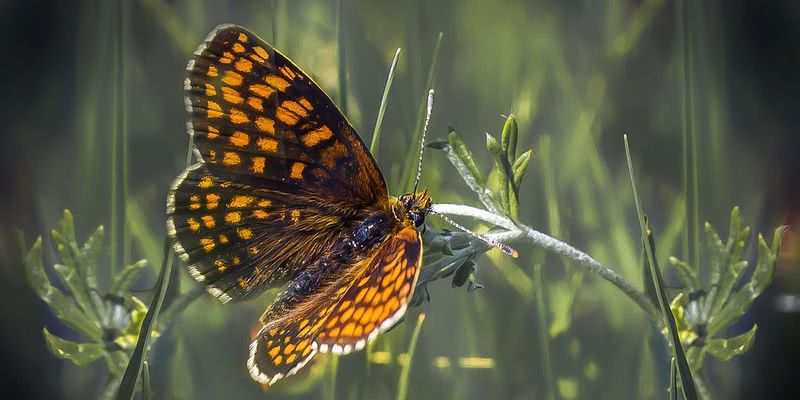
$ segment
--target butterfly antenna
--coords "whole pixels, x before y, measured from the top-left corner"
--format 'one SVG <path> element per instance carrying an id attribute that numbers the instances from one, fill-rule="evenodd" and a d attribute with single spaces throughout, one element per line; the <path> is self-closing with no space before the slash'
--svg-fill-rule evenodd
<path id="1" fill-rule="evenodd" d="M 431 116 L 433 107 L 434 99 L 434 90 L 430 89 L 428 93 L 427 100 L 426 116 L 425 119 L 422 136 L 420 143 L 419 150 L 418 166 L 413 190 L 412 195 L 417 192 L 418 185 L 421 177 L 424 153 L 425 140 Z"/>
<path id="2" fill-rule="evenodd" d="M 518 259 L 519 254 L 516 250 L 490 236 L 472 231 L 443 214 L 431 212 L 437 215 L 450 224 L 469 235 L 478 239 L 492 246 L 497 248 L 505 254 Z"/>

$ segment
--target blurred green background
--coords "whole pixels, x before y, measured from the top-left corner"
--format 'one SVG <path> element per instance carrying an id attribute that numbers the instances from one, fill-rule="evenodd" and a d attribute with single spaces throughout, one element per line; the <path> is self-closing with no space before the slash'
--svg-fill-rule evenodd
<path id="1" fill-rule="evenodd" d="M 290 57 L 326 90 L 369 144 L 390 62 L 397 48 L 402 48 L 377 155 L 391 192 L 401 194 L 416 156 L 415 130 L 439 34 L 443 34 L 434 73 L 437 98 L 428 138 L 445 138 L 450 125 L 460 132 L 486 170 L 491 164 L 483 132 L 499 133 L 507 114 L 514 113 L 520 128 L 520 149 L 532 147 L 535 155 L 521 189 L 520 221 L 582 248 L 638 285 L 642 283 L 639 233 L 624 161 L 622 134 L 629 133 L 644 203 L 657 233 L 659 258 L 668 284 L 677 282 L 665 259 L 670 255 L 689 260 L 699 257 L 694 227 L 707 220 L 725 232 L 731 207 L 740 204 L 745 221 L 768 237 L 776 225 L 790 224 L 774 283 L 731 332 L 738 335 L 757 322 L 759 330 L 751 352 L 728 363 L 708 359 L 702 375 L 714 398 L 776 398 L 796 388 L 800 325 L 800 239 L 792 233 L 800 218 L 797 93 L 800 88 L 800 5 L 794 2 L 626 0 L 542 1 L 210 1 L 134 0 L 119 2 L 80 0 L 65 2 L 0 2 L 0 27 L 4 46 L 0 163 L 2 239 L 0 243 L 0 357 L 4 389 L 23 398 L 79 399 L 96 397 L 106 378 L 101 361 L 81 368 L 48 353 L 41 328 L 68 339 L 77 339 L 27 287 L 14 231 L 19 229 L 28 242 L 54 228 L 66 207 L 73 211 L 80 241 L 102 223 L 110 237 L 101 267 L 107 280 L 110 263 L 126 264 L 145 257 L 153 265 L 134 286 L 139 297 L 147 300 L 160 263 L 166 189 L 184 165 L 187 142 L 182 95 L 185 64 L 193 50 L 217 23 L 235 23 L 250 29 Z M 267 392 L 251 381 L 244 366 L 251 330 L 272 294 L 246 303 L 222 306 L 204 296 L 192 304 L 153 349 L 151 368 L 156 399 L 293 398 L 357 399 L 394 398 L 418 315 L 425 313 L 406 386 L 409 399 L 664 398 L 669 374 L 667 352 L 655 329 L 633 302 L 608 283 L 540 250 L 520 245 L 517 261 L 492 253 L 479 259 L 479 292 L 451 289 L 448 279 L 430 284 L 431 302 L 410 310 L 405 322 L 378 339 L 369 351 L 338 358 L 317 356 L 315 364 Z M 422 182 L 436 202 L 480 205 L 441 153 L 428 149 Z M 181 271 L 181 292 L 195 284 Z M 53 251 L 44 251 L 45 266 L 55 262 Z"/>

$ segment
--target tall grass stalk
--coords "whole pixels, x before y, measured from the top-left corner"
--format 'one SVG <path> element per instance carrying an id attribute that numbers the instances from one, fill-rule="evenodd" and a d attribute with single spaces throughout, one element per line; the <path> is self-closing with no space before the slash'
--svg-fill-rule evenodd
<path id="1" fill-rule="evenodd" d="M 401 184 L 404 192 L 408 192 L 412 189 L 415 182 L 415 175 L 417 164 L 416 152 L 409 150 L 404 163 Z M 439 32 L 433 52 L 424 88 L 427 90 L 431 89 L 435 89 L 436 73 L 436 68 L 443 38 L 443 32 Z M 427 91 L 425 97 L 419 104 L 416 116 L 416 124 L 415 128 L 412 132 L 411 149 L 418 144 L 423 129 L 427 102 Z"/>
<path id="2" fill-rule="evenodd" d="M 411 338 L 407 352 L 407 362 L 402 367 L 398 383 L 398 390 L 396 400 L 404 400 L 407 398 L 408 388 L 408 382 L 414 354 L 420 331 L 425 318 L 425 314 L 420 314 L 413 332 Z"/>
<path id="3" fill-rule="evenodd" d="M 678 330 L 666 294 L 656 258 L 654 241 L 652 233 L 649 227 L 639 198 L 633 165 L 631 158 L 628 137 L 624 134 L 624 142 L 626 157 L 634 201 L 642 236 L 642 240 L 652 279 L 652 283 L 663 317 L 667 324 L 671 339 L 673 356 L 676 362 L 682 385 L 684 395 L 687 400 L 694 400 L 698 399 L 692 373 L 685 355 Z"/>
<path id="4" fill-rule="evenodd" d="M 694 265 L 700 265 L 700 229 L 699 206 L 699 190 L 697 164 L 697 136 L 693 114 L 694 102 L 693 61 L 690 11 L 691 3 L 687 0 L 682 0 L 677 8 L 680 14 L 677 18 L 680 22 L 682 62 L 681 77 L 681 93 L 682 111 L 681 116 L 682 128 L 683 190 L 689 209 L 686 226 L 690 228 L 686 230 L 684 241 L 684 251 L 687 257 L 693 261 Z"/>
<path id="5" fill-rule="evenodd" d="M 539 343 L 539 350 L 544 378 L 544 387 L 545 399 L 553 400 L 555 391 L 553 386 L 554 380 L 550 352 L 549 335 L 547 329 L 547 324 L 544 288 L 541 264 L 535 264 L 533 267 L 534 294 L 537 308 L 536 313 Z"/>
<path id="6" fill-rule="evenodd" d="M 401 48 L 397 48 L 390 67 L 386 83 L 379 108 L 379 111 L 374 128 L 370 146 L 370 152 L 375 160 L 378 161 L 378 155 L 377 153 L 383 119 L 388 102 L 388 97 L 394 77 L 395 72 L 395 68 L 397 64 L 401 50 Z"/>
<path id="7" fill-rule="evenodd" d="M 345 47 L 343 18 L 344 12 L 344 0 L 337 0 L 336 17 L 337 41 L 337 45 L 338 69 L 337 67 L 339 86 L 339 106 L 344 114 L 344 115 L 348 116 L 348 94 L 346 46 Z"/>

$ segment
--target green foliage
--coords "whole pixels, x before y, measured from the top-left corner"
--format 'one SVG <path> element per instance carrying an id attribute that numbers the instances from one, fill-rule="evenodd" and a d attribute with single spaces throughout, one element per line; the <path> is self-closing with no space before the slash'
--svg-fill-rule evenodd
<path id="1" fill-rule="evenodd" d="M 772 281 L 780 252 L 781 240 L 785 227 L 778 227 L 773 234 L 772 242 L 768 245 L 760 233 L 757 239 L 757 259 L 752 268 L 745 258 L 751 229 L 743 224 L 738 206 L 730 214 L 729 231 L 725 242 L 709 222 L 705 222 L 705 247 L 707 251 L 706 259 L 709 266 L 709 280 L 704 286 L 700 279 L 700 269 L 675 257 L 668 259 L 686 288 L 671 301 L 671 309 L 681 329 L 681 339 L 685 346 L 689 346 L 688 359 L 695 370 L 701 369 L 706 353 L 724 361 L 728 361 L 746 352 L 752 344 L 757 330 L 756 324 L 745 333 L 727 338 L 723 336 L 726 329 L 740 318 L 750 307 L 752 303 Z"/>
<path id="2" fill-rule="evenodd" d="M 672 346 L 674 362 L 679 374 L 684 396 L 688 400 L 696 400 L 698 397 L 693 376 L 681 341 L 677 323 L 668 304 L 664 287 L 664 283 L 656 257 L 655 241 L 652 230 L 648 223 L 639 199 L 638 191 L 627 135 L 624 138 L 624 142 L 627 165 L 637 214 L 642 236 L 642 241 L 646 258 L 646 262 L 651 280 L 650 283 L 665 320 Z M 671 391 L 674 396 L 676 386 L 674 381 L 671 386 Z"/>
<path id="3" fill-rule="evenodd" d="M 521 154 L 517 155 L 517 146 L 519 134 L 517 124 L 512 114 L 506 118 L 499 140 L 489 133 L 486 133 L 486 148 L 494 161 L 493 167 L 488 174 L 484 175 L 475 159 L 462 138 L 455 129 L 450 128 L 447 141 L 433 141 L 428 146 L 445 152 L 448 159 L 471 190 L 476 193 L 487 210 L 506 216 L 514 220 L 518 217 L 519 209 L 519 196 L 521 183 L 533 154 L 533 150 L 529 149 Z"/>
<path id="4" fill-rule="evenodd" d="M 495 162 L 494 167 L 488 175 L 495 178 L 488 181 L 461 137 L 452 127 L 450 129 L 447 141 L 432 141 L 427 147 L 443 151 L 469 188 L 476 193 L 487 210 L 513 218 L 518 215 L 519 187 L 532 155 L 532 150 L 528 150 L 517 157 L 518 128 L 512 115 L 506 119 L 499 141 L 487 132 L 486 137 L 486 148 L 493 157 Z M 476 273 L 477 269 L 476 258 L 492 248 L 486 242 L 463 232 L 438 231 L 428 228 L 424 234 L 425 250 L 422 270 L 411 305 L 418 305 L 429 298 L 427 284 L 435 280 L 452 276 L 452 287 L 463 287 L 466 283 L 468 292 L 483 287 L 477 281 Z"/>
<path id="5" fill-rule="evenodd" d="M 52 230 L 51 235 L 58 259 L 57 263 L 53 266 L 55 281 L 51 280 L 42 260 L 42 237 L 38 238 L 30 249 L 26 250 L 25 263 L 28 282 L 39 297 L 46 303 L 57 318 L 80 335 L 80 341 L 67 340 L 53 334 L 46 328 L 42 329 L 49 350 L 55 355 L 81 366 L 103 358 L 112 376 L 120 375 L 138 334 L 147 309 L 141 301 L 127 291 L 129 284 L 135 280 L 146 265 L 145 259 L 124 268 L 105 292 L 98 283 L 97 273 L 103 248 L 104 228 L 99 226 L 82 245 L 77 242 L 72 213 L 66 210 L 58 229 Z"/>

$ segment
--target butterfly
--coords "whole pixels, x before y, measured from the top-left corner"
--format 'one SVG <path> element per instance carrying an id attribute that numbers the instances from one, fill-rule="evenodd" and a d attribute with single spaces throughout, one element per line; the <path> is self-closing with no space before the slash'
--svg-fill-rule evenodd
<path id="1" fill-rule="evenodd" d="M 167 198 L 167 230 L 177 256 L 187 264 L 189 274 L 223 304 L 251 298 L 272 286 L 284 288 L 260 319 L 262 326 L 250 344 L 247 368 L 253 380 L 269 385 L 300 370 L 317 352 L 351 353 L 394 325 L 404 315 L 419 274 L 423 250 L 420 233 L 432 202 L 426 191 L 390 197 L 383 176 L 358 134 L 330 99 L 310 77 L 279 52 L 245 28 L 222 24 L 211 32 L 188 63 L 185 84 L 185 105 L 189 116 L 187 126 L 199 162 L 187 168 L 173 183 Z"/>

